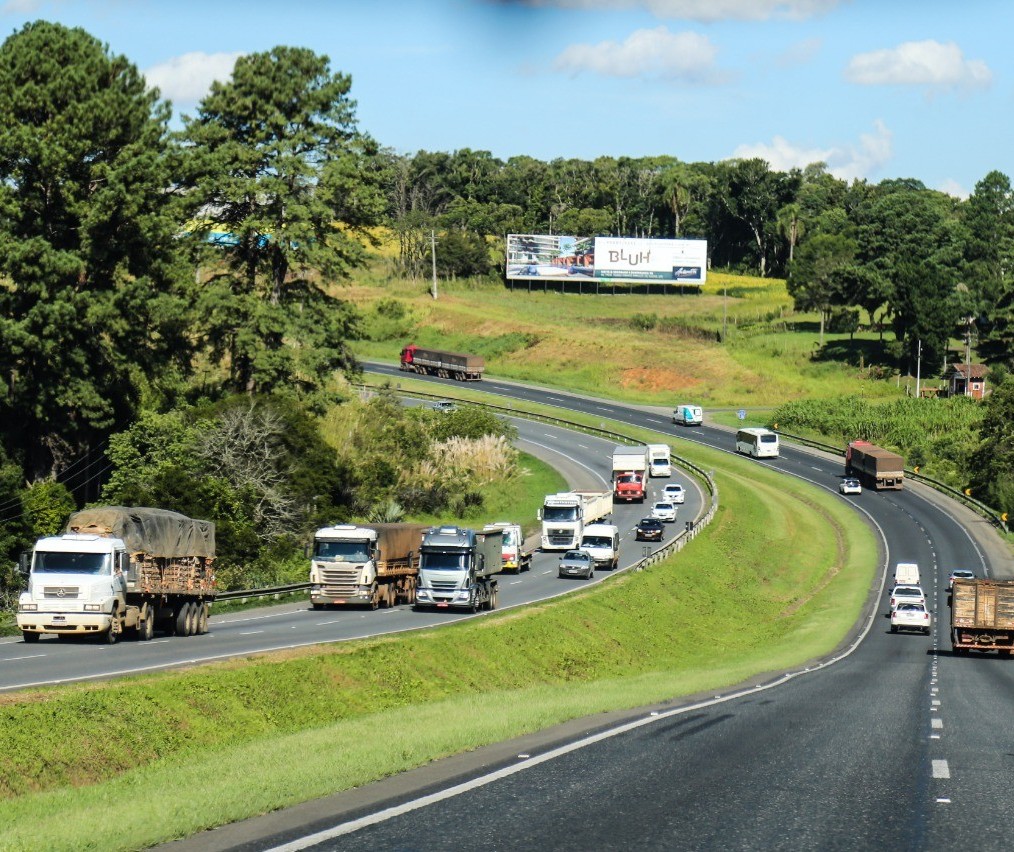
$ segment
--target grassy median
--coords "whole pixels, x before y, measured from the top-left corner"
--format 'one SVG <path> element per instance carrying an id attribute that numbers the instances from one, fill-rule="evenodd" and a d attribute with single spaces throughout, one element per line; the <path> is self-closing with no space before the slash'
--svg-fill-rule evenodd
<path id="1" fill-rule="evenodd" d="M 0 696 L 0 747 L 5 759 L 0 785 L 0 849 L 134 849 L 369 782 L 436 759 L 596 712 L 636 706 L 734 684 L 755 673 L 785 669 L 832 649 L 852 626 L 875 576 L 876 541 L 854 511 L 833 494 L 725 454 L 693 447 L 696 463 L 714 471 L 723 499 L 713 524 L 682 552 L 639 573 L 619 575 L 573 596 L 444 628 L 395 637 L 337 644 L 144 677 Z"/>

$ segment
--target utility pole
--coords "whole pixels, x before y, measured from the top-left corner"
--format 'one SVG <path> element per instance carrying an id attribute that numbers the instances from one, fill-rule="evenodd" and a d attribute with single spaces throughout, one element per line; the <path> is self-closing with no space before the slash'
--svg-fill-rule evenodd
<path id="1" fill-rule="evenodd" d="M 917 345 L 917 365 L 916 388 L 916 398 L 920 398 L 921 359 L 921 338 Z"/>
<path id="2" fill-rule="evenodd" d="M 722 338 L 723 345 L 726 345 L 727 323 L 727 282 L 723 286 L 723 315 Z"/>
<path id="3" fill-rule="evenodd" d="M 432 272 L 432 286 L 431 295 L 435 301 L 438 297 L 438 292 L 435 247 L 435 231 L 431 229 L 431 250 Z"/>

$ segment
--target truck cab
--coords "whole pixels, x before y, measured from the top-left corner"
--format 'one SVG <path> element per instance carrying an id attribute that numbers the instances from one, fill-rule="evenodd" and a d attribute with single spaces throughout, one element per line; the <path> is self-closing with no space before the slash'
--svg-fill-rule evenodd
<path id="1" fill-rule="evenodd" d="M 431 528 L 423 535 L 420 553 L 421 557 L 416 595 L 416 608 L 452 608 L 469 609 L 475 612 L 482 608 L 493 609 L 496 605 L 497 582 L 490 577 L 502 569 L 502 534 L 500 530 L 485 530 L 478 535 L 474 530 L 450 526 Z"/>
<path id="2" fill-rule="evenodd" d="M 28 589 L 20 595 L 16 620 L 26 642 L 37 641 L 43 632 L 61 635 L 90 635 L 114 637 L 114 614 L 125 610 L 130 568 L 125 546 L 121 539 L 97 535 L 72 533 L 38 540 L 32 551 L 22 554 L 20 565 L 22 572 L 28 574 Z"/>

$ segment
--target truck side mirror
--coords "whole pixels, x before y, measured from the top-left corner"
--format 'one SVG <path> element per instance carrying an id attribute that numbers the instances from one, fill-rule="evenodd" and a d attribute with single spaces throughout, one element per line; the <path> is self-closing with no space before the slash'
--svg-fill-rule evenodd
<path id="1" fill-rule="evenodd" d="M 31 559 L 31 551 L 26 550 L 21 552 L 19 556 L 18 569 L 20 574 L 26 576 L 30 573 Z"/>
<path id="2" fill-rule="evenodd" d="M 543 520 L 543 510 L 541 507 L 537 512 L 537 520 L 540 520 L 539 521 Z"/>

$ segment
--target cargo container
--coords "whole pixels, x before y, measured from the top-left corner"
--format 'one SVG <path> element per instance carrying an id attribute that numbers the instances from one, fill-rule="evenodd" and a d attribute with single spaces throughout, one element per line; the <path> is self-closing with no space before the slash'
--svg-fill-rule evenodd
<path id="1" fill-rule="evenodd" d="M 996 650 L 1009 657 L 1014 651 L 1014 580 L 967 579 L 954 579 L 950 596 L 952 649 L 957 653 L 966 653 L 971 650 L 989 651 Z"/>

